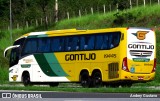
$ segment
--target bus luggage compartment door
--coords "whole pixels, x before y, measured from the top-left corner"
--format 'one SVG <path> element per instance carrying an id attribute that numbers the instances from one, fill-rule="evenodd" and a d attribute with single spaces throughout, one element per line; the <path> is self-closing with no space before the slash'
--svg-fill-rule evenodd
<path id="1" fill-rule="evenodd" d="M 118 69 L 119 64 L 117 63 L 112 63 L 108 64 L 108 66 L 109 76 L 108 74 L 109 78 L 108 76 L 109 79 L 119 78 L 119 72 L 118 74 L 119 68 Z"/>

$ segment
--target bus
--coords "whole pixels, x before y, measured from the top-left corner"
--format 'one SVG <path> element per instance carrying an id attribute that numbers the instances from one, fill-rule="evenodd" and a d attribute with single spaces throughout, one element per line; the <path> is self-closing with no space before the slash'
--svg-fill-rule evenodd
<path id="1" fill-rule="evenodd" d="M 24 35 L 20 37 L 14 42 L 13 46 L 10 46 L 4 50 L 4 56 L 6 57 L 8 50 L 11 50 L 10 54 L 9 71 L 9 82 L 22 82 L 26 86 L 36 83 L 37 84 L 47 84 L 53 87 L 58 85 L 63 82 L 71 82 L 80 83 L 82 87 L 99 87 L 103 85 L 120 86 L 130 86 L 134 83 L 139 82 L 146 82 L 154 80 L 156 68 L 156 39 L 154 30 L 147 28 L 143 28 L 130 27 L 126 28 L 116 28 L 96 29 L 88 30 L 68 29 L 58 30 L 39 32 L 32 32 Z"/>

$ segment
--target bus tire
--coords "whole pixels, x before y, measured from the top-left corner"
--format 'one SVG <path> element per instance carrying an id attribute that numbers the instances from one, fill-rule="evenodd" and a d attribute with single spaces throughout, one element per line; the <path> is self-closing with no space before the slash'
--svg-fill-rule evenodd
<path id="1" fill-rule="evenodd" d="M 59 84 L 59 82 L 53 82 L 48 84 L 50 85 L 48 86 L 53 87 L 57 87 Z"/>
<path id="2" fill-rule="evenodd" d="M 89 73 L 86 71 L 85 71 L 81 73 L 80 76 L 80 80 L 81 86 L 85 88 L 89 88 L 91 83 L 91 78 L 90 80 Z"/>
<path id="3" fill-rule="evenodd" d="M 24 73 L 26 74 L 23 74 L 22 78 L 24 86 L 30 86 L 31 85 L 30 78 L 29 74 L 28 73 Z"/>
<path id="4" fill-rule="evenodd" d="M 97 71 L 93 73 L 92 78 L 93 83 L 93 87 L 97 87 L 97 88 L 102 86 L 102 76 L 100 71 Z"/>

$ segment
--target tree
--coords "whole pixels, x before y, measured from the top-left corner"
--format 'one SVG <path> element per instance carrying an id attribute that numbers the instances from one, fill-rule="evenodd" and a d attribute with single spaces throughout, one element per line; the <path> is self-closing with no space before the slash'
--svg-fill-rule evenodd
<path id="1" fill-rule="evenodd" d="M 124 10 L 129 8 L 131 6 L 128 4 L 129 2 L 125 0 L 113 0 L 112 3 L 113 5 L 117 5 L 118 3 L 118 10 Z"/>
<path id="2" fill-rule="evenodd" d="M 6 0 L 0 0 L 0 14 L 1 16 L 5 16 L 6 14 L 6 10 L 9 8 L 7 8 L 9 4 L 10 3 Z"/>
<path id="3" fill-rule="evenodd" d="M 6 28 L 4 27 L 9 25 L 9 1 L 7 0 L 0 0 L 0 20 L 1 24 L 0 25 L 0 29 Z"/>
<path id="4" fill-rule="evenodd" d="M 47 9 L 48 5 L 54 0 L 35 0 L 35 1 L 37 4 L 41 9 L 43 13 L 43 21 L 45 22 L 45 26 L 47 29 L 48 23 L 47 19 L 46 21 L 47 15 Z"/>

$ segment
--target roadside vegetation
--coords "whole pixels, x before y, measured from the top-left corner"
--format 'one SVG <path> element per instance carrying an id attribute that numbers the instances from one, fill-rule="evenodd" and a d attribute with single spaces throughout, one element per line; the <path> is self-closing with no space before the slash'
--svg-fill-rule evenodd
<path id="1" fill-rule="evenodd" d="M 124 88 L 113 88 L 107 87 L 109 88 L 104 87 L 98 88 L 90 88 L 74 87 L 54 87 L 52 88 L 44 86 L 45 87 L 40 86 L 36 86 L 22 87 L 13 87 L 7 86 L 4 86 L 0 87 L 0 89 L 7 90 L 13 90 L 28 91 L 60 91 L 65 92 L 63 91 L 68 92 L 86 92 L 101 93 L 145 93 L 143 92 L 148 93 L 155 93 L 160 92 L 160 89 L 158 88 L 151 88 L 143 87 L 137 86 L 139 87 L 126 88 L 128 87 Z"/>
<path id="2" fill-rule="evenodd" d="M 156 35 L 157 41 L 156 39 L 157 45 L 156 43 L 157 49 L 157 67 L 155 80 L 150 82 L 144 83 L 138 83 L 133 85 L 134 87 L 139 86 L 137 87 L 141 86 L 142 88 L 124 88 L 126 89 L 120 88 L 103 88 L 105 87 L 99 88 L 93 88 L 89 89 L 83 88 L 67 88 L 59 87 L 57 88 L 41 87 L 40 90 L 44 90 L 53 91 L 57 90 L 64 91 L 77 91 L 84 92 L 82 91 L 89 92 L 159 92 L 160 90 L 148 89 L 144 88 L 142 87 L 150 86 L 160 86 L 160 60 L 159 62 L 160 56 L 160 51 L 159 53 L 160 47 L 160 9 L 159 11 L 160 7 L 159 5 L 151 5 L 153 6 L 149 6 L 143 7 L 143 6 L 131 9 L 132 10 L 125 10 L 117 12 L 113 12 L 104 14 L 100 14 L 88 15 L 76 18 L 73 18 L 69 20 L 63 20 L 57 23 L 52 26 L 48 27 L 48 29 L 44 29 L 44 26 L 36 27 L 30 27 L 27 29 L 19 29 L 13 30 L 13 41 L 20 36 L 26 33 L 34 31 L 52 30 L 55 29 L 67 29 L 71 28 L 84 29 L 96 29 L 100 28 L 121 27 L 143 27 L 152 28 L 156 31 Z M 3 52 L 5 48 L 11 45 L 9 31 L 0 31 L 0 75 L 1 73 L 0 80 L 0 84 L 8 84 L 8 59 L 10 58 L 4 58 L 3 56 Z M 34 86 L 32 87 L 16 87 L 0 86 L 0 89 L 4 89 L 6 90 L 10 89 L 19 90 L 17 89 L 26 90 L 39 90 L 39 87 Z"/>
<path id="3" fill-rule="evenodd" d="M 132 8 L 134 9 L 128 9 L 117 12 L 117 11 L 112 12 L 104 14 L 102 13 L 103 14 L 96 13 L 98 14 L 83 16 L 84 17 L 73 18 L 69 20 L 63 20 L 56 24 L 57 25 L 53 28 L 56 29 L 63 29 L 74 28 L 91 29 L 101 28 L 112 27 L 147 27 L 152 28 L 157 27 L 155 28 L 160 27 L 160 14 L 159 16 L 160 10 L 159 12 L 160 6 L 158 5 L 152 5 L 154 6 L 150 6 L 144 7 L 144 6 Z"/>

